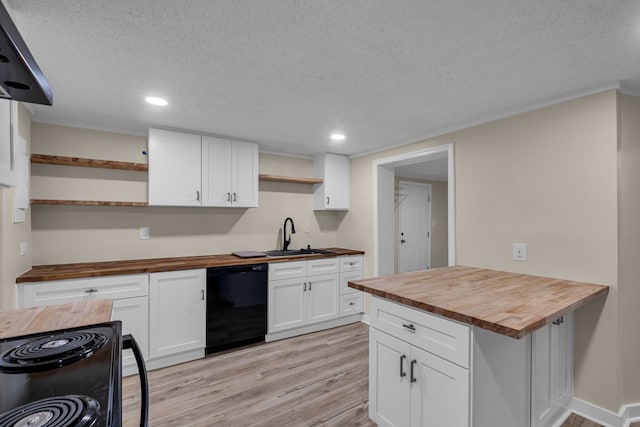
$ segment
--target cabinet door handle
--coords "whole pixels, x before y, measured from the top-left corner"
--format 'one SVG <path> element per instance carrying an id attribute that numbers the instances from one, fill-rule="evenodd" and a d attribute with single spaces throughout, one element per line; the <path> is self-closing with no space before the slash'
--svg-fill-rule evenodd
<path id="1" fill-rule="evenodd" d="M 231 193 L 229 192 L 227 193 L 227 197 L 226 201 L 229 202 L 231 201 Z"/>
<path id="2" fill-rule="evenodd" d="M 233 194 L 233 202 L 236 202 L 237 200 L 237 194 L 235 191 Z"/>
<path id="3" fill-rule="evenodd" d="M 205 291 L 203 290 L 201 290 L 201 300 L 204 301 L 205 299 Z"/>
<path id="4" fill-rule="evenodd" d="M 352 306 L 356 304 L 354 302 L 350 302 L 349 305 Z"/>
<path id="5" fill-rule="evenodd" d="M 403 324 L 402 326 L 407 329 L 411 331 L 411 332 L 415 332 L 416 330 L 414 325 L 412 324 Z"/>
<path id="6" fill-rule="evenodd" d="M 200 190 L 196 191 L 196 200 L 199 201 L 200 201 L 200 191 L 198 191 Z"/>
<path id="7" fill-rule="evenodd" d="M 98 291 L 98 289 L 97 289 L 91 288 L 93 289 L 88 289 L 83 292 L 87 293 L 97 293 Z"/>
<path id="8" fill-rule="evenodd" d="M 331 197 L 327 196 L 327 205 L 331 204 L 330 203 L 330 198 Z"/>
<path id="9" fill-rule="evenodd" d="M 405 360 L 407 356 L 403 354 L 400 358 L 400 377 L 406 377 L 406 373 L 404 370 L 404 360 Z"/>
<path id="10" fill-rule="evenodd" d="M 307 289 L 307 284 L 308 283 L 304 282 L 304 286 L 303 291 L 306 291 Z"/>
<path id="11" fill-rule="evenodd" d="M 564 322 L 563 317 L 562 315 L 561 317 L 557 319 L 552 322 L 555 325 L 559 325 L 563 323 Z"/>
<path id="12" fill-rule="evenodd" d="M 309 291 L 313 290 L 312 289 L 312 284 L 313 283 L 309 282 Z"/>
<path id="13" fill-rule="evenodd" d="M 411 361 L 410 378 L 410 382 L 412 383 L 417 382 L 417 380 L 414 375 L 414 368 L 417 363 L 417 362 L 415 359 Z"/>

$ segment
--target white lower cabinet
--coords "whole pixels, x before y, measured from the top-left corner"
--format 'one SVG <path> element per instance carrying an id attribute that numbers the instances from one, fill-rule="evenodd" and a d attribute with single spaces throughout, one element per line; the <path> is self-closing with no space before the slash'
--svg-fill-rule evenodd
<path id="1" fill-rule="evenodd" d="M 122 323 L 122 334 L 132 334 L 142 352 L 144 360 L 148 360 L 148 335 L 149 303 L 148 296 L 143 297 L 113 300 L 112 309 L 112 320 L 120 320 Z M 136 366 L 136 362 L 131 350 L 124 350 L 122 358 L 123 367 Z"/>
<path id="2" fill-rule="evenodd" d="M 470 374 L 469 370 L 426 351 L 408 342 L 392 336 L 372 326 L 370 330 L 369 343 L 369 416 L 380 426 L 418 426 L 422 427 L 435 426 L 461 427 L 469 425 Z"/>
<path id="3" fill-rule="evenodd" d="M 118 320 L 122 322 L 122 334 L 132 334 L 140 348 L 145 360 L 149 358 L 148 333 L 149 317 L 149 283 L 148 274 L 139 274 L 135 275 L 123 275 L 41 282 L 18 284 L 19 308 L 53 305 L 103 299 L 113 299 L 111 320 Z M 123 370 L 128 373 L 129 368 L 136 367 L 135 360 L 130 350 L 124 350 L 123 355 Z"/>
<path id="4" fill-rule="evenodd" d="M 268 330 L 267 341 L 273 340 L 346 324 L 360 320 L 359 316 L 363 309 L 363 297 L 361 292 L 347 287 L 347 281 L 362 278 L 362 256 L 344 256 L 346 257 L 326 258 L 269 264 L 268 307 Z"/>
<path id="5" fill-rule="evenodd" d="M 571 333 L 573 319 L 571 314 L 556 320 L 552 325 L 548 325 L 532 333 L 532 380 L 531 423 L 532 427 L 545 426 L 559 420 L 569 408 L 571 402 L 573 377 L 572 372 L 572 358 Z"/>
<path id="6" fill-rule="evenodd" d="M 206 338 L 206 269 L 198 269 L 153 273 L 149 274 L 150 285 L 149 300 L 149 347 L 151 359 L 164 357 L 195 350 L 204 350 Z"/>
<path id="7" fill-rule="evenodd" d="M 371 297 L 369 350 L 369 415 L 379 426 L 490 427 L 498 426 L 547 427 L 557 425 L 567 413 L 572 396 L 572 315 L 566 316 L 558 321 L 518 340 L 507 336 L 470 326 L 384 299 Z"/>

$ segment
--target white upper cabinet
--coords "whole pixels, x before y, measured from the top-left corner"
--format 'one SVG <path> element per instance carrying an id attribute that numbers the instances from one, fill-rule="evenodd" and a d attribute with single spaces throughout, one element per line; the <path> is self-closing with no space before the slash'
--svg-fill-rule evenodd
<path id="1" fill-rule="evenodd" d="M 252 143 L 240 142 L 205 136 L 202 140 L 202 185 L 203 197 L 202 206 L 235 207 L 258 207 L 258 144 Z"/>
<path id="2" fill-rule="evenodd" d="M 12 125 L 17 126 L 17 103 L 14 101 L 0 99 L 0 186 L 16 186 L 18 179 L 17 173 L 16 150 L 16 142 L 15 138 L 18 132 L 13 132 Z"/>
<path id="3" fill-rule="evenodd" d="M 163 206 L 201 206 L 201 173 L 200 169 L 201 151 L 201 137 L 197 135 L 154 129 L 149 129 L 149 204 Z"/>
<path id="4" fill-rule="evenodd" d="M 323 179 L 323 183 L 314 185 L 314 210 L 349 210 L 350 204 L 350 169 L 348 156 L 333 154 L 322 154 L 314 158 L 314 177 Z"/>
<path id="5" fill-rule="evenodd" d="M 149 205 L 166 206 L 253 207 L 258 207 L 258 144 L 156 129 L 149 129 Z"/>

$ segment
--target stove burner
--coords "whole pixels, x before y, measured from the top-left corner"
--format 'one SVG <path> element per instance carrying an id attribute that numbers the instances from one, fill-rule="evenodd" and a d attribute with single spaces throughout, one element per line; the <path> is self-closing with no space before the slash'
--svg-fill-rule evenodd
<path id="1" fill-rule="evenodd" d="M 0 415 L 0 427 L 90 427 L 95 424 L 100 408 L 99 402 L 89 397 L 76 395 L 63 396 L 45 399 L 37 401 L 24 405 L 13 410 Z"/>
<path id="2" fill-rule="evenodd" d="M 62 333 L 50 336 L 39 338 L 16 347 L 2 354 L 0 358 L 0 371 L 12 372 L 39 371 L 63 366 L 90 356 L 102 347 L 109 340 L 104 334 L 88 331 Z"/>

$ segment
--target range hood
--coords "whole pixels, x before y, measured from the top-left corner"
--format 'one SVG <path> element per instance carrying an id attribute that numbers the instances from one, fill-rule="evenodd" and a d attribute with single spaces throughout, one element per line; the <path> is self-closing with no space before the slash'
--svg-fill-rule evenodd
<path id="1" fill-rule="evenodd" d="M 25 102 L 48 105 L 52 105 L 53 99 L 51 90 L 42 73 L 9 15 L 4 5 L 0 0 L 0 97 Z"/>

